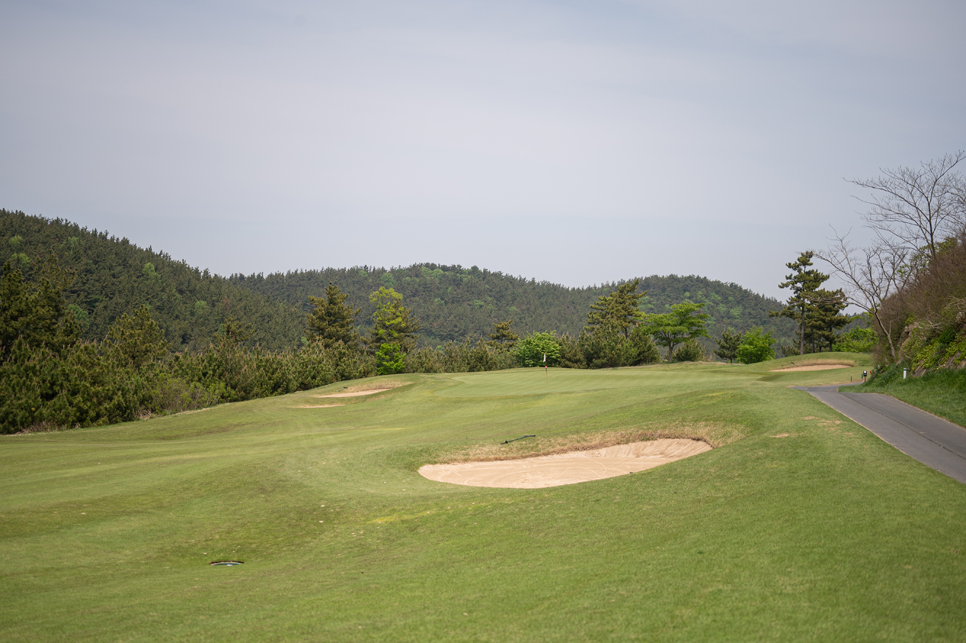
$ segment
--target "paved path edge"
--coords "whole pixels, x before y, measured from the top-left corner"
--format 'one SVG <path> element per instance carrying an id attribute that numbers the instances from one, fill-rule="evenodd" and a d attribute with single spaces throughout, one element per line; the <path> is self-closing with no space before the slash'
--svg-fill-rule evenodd
<path id="1" fill-rule="evenodd" d="M 817 399 L 868 430 L 905 454 L 930 467 L 966 485 L 966 429 L 887 395 L 876 393 L 843 393 L 838 390 L 842 384 L 826 386 L 811 387 L 797 386 L 792 388 L 808 392 Z"/>

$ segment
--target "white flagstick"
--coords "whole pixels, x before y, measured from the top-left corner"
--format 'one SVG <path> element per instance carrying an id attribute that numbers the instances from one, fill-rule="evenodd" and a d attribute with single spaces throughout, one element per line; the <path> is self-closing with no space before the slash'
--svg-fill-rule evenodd
<path id="1" fill-rule="evenodd" d="M 547 357 L 545 353 L 543 356 L 543 360 L 545 368 L 545 378 L 548 384 L 549 381 L 548 378 L 548 374 Z"/>

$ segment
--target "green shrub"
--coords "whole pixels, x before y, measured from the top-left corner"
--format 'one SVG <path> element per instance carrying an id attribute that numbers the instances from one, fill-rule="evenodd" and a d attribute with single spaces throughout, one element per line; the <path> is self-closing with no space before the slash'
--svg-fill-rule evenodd
<path id="1" fill-rule="evenodd" d="M 585 357 L 584 350 L 578 340 L 573 338 L 568 335 L 564 335 L 557 339 L 560 350 L 560 366 L 567 368 L 571 368 L 580 369 L 587 368 L 587 362 Z"/>
<path id="2" fill-rule="evenodd" d="M 861 328 L 857 327 L 839 336 L 836 340 L 832 348 L 833 352 L 853 352 L 857 353 L 870 352 L 876 347 L 878 340 L 875 331 L 871 328 Z"/>
<path id="3" fill-rule="evenodd" d="M 405 356 L 402 352 L 400 345 L 394 342 L 388 342 L 381 345 L 376 355 L 377 373 L 380 375 L 387 375 L 401 373 L 405 367 Z"/>
<path id="4" fill-rule="evenodd" d="M 742 341 L 737 350 L 737 361 L 744 364 L 758 363 L 764 361 L 774 359 L 775 353 L 772 347 L 774 341 L 770 333 L 765 333 L 761 327 L 757 327 L 743 334 Z"/>
<path id="5" fill-rule="evenodd" d="M 692 362 L 703 361 L 707 358 L 704 349 L 696 339 L 690 338 L 680 345 L 674 352 L 670 361 L 677 362 Z"/>
<path id="6" fill-rule="evenodd" d="M 660 361 L 660 352 L 651 335 L 646 332 L 645 328 L 638 326 L 631 332 L 631 341 L 635 348 L 635 356 L 633 365 L 652 364 Z"/>
<path id="7" fill-rule="evenodd" d="M 631 340 L 625 337 L 617 327 L 604 325 L 596 327 L 591 333 L 583 332 L 578 341 L 583 351 L 585 361 L 588 368 L 609 368 L 632 365 L 636 362 L 637 354 L 637 348 Z"/>
<path id="8" fill-rule="evenodd" d="M 519 341 L 515 349 L 515 354 L 521 366 L 530 367 L 543 366 L 546 355 L 546 366 L 556 366 L 560 360 L 560 345 L 553 333 L 539 332 L 528 335 Z"/>

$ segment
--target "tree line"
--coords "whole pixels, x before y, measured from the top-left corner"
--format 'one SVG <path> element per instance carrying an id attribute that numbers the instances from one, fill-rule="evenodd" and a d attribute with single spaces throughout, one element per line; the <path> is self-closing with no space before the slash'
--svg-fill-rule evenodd
<path id="1" fill-rule="evenodd" d="M 784 308 L 736 286 L 694 277 L 640 278 L 589 289 L 571 289 L 512 278 L 474 268 L 417 266 L 391 271 L 358 268 L 354 284 L 375 286 L 359 304 L 332 281 L 320 296 L 307 295 L 304 310 L 270 298 L 292 296 L 255 287 L 278 282 L 278 276 L 222 279 L 121 240 L 64 223 L 0 210 L 5 222 L 13 222 L 0 277 L 0 432 L 102 424 L 303 390 L 339 381 L 378 374 L 479 371 L 541 365 L 574 368 L 601 368 L 711 359 L 711 353 L 724 360 L 748 363 L 774 358 L 777 339 L 763 324 L 750 325 L 746 307 L 757 307 L 752 319 L 795 324 L 799 352 L 842 346 L 842 293 L 819 288 L 828 277 L 811 268 L 812 253 L 802 253 L 784 284 L 793 294 Z M 498 291 L 505 291 L 504 304 L 525 291 L 540 296 L 532 310 L 549 310 L 564 297 L 568 311 L 584 301 L 581 325 L 573 332 L 569 314 L 561 316 L 561 325 L 523 328 L 516 317 L 489 318 L 483 332 L 428 343 L 426 322 L 395 284 L 421 281 L 417 290 L 439 295 L 443 286 L 453 300 L 490 291 L 492 316 Z M 50 244 L 46 257 L 35 253 L 43 244 Z M 462 305 L 472 312 L 487 306 Z M 504 312 L 520 311 L 511 304 Z"/>
<path id="2" fill-rule="evenodd" d="M 351 305 L 360 309 L 359 323 L 365 330 L 370 327 L 375 305 L 369 301 L 369 294 L 381 287 L 387 287 L 402 295 L 423 325 L 417 343 L 427 346 L 438 346 L 449 341 L 477 340 L 487 335 L 495 322 L 512 318 L 516 332 L 527 333 L 553 329 L 562 334 L 578 337 L 585 324 L 586 311 L 599 297 L 612 291 L 619 283 L 610 283 L 580 288 L 572 288 L 472 267 L 419 264 L 388 269 L 369 266 L 346 268 L 230 276 L 231 282 L 285 303 L 306 313 L 312 308 L 309 297 L 321 295 L 329 283 L 337 284 Z M 792 326 L 786 319 L 769 317 L 770 312 L 782 308 L 779 301 L 756 294 L 737 285 L 695 276 L 668 275 L 640 277 L 640 288 L 647 293 L 639 303 L 644 312 L 669 312 L 672 305 L 684 302 L 703 303 L 710 334 L 717 334 L 731 327 L 763 326 L 783 341 L 792 341 Z M 707 350 L 713 346 L 713 342 L 701 340 Z"/>
<path id="3" fill-rule="evenodd" d="M 576 337 L 538 331 L 521 338 L 514 330 L 512 320 L 497 321 L 485 337 L 429 347 L 416 342 L 422 323 L 394 289 L 382 285 L 368 298 L 374 307 L 368 331 L 356 324 L 360 308 L 348 305 L 346 296 L 334 283 L 327 286 L 325 296 L 311 298 L 312 310 L 304 316 L 304 341 L 300 347 L 274 350 L 248 344 L 253 332 L 251 325 L 227 315 L 203 349 L 175 351 L 147 303 L 119 316 L 101 339 L 84 340 L 80 323 L 66 296 L 77 276 L 75 270 L 62 268 L 51 254 L 28 279 L 12 259 L 4 263 L 0 277 L 0 432 L 90 426 L 206 407 L 216 403 L 272 396 L 377 374 L 482 371 L 534 365 L 599 368 L 648 364 L 661 360 L 660 346 L 670 361 L 691 361 L 706 358 L 697 338 L 708 336 L 703 304 L 674 304 L 669 313 L 646 313 L 641 310 L 647 292 L 639 292 L 640 279 L 622 283 L 590 305 L 585 326 Z"/>
<path id="4" fill-rule="evenodd" d="M 376 305 L 368 299 L 371 293 L 385 286 L 404 296 L 423 326 L 417 340 L 420 346 L 438 346 L 451 341 L 477 340 L 486 335 L 497 321 L 512 319 L 517 332 L 526 333 L 550 329 L 576 337 L 583 327 L 585 311 L 598 297 L 613 290 L 617 283 L 571 288 L 477 268 L 423 264 L 402 268 L 383 269 L 369 266 L 223 278 L 175 260 L 165 253 L 137 247 L 125 239 L 63 221 L 0 209 L 0 266 L 9 261 L 31 280 L 47 256 L 53 253 L 61 267 L 75 271 L 77 277 L 64 293 L 81 326 L 81 338 L 90 341 L 102 339 L 110 326 L 121 316 L 147 303 L 174 351 L 203 349 L 228 315 L 252 326 L 252 333 L 245 345 L 273 350 L 299 347 L 304 343 L 303 318 L 312 308 L 310 297 L 322 296 L 328 283 L 337 283 L 351 305 L 360 309 L 359 324 L 368 331 Z M 705 303 L 709 332 L 716 335 L 729 328 L 762 326 L 783 341 L 791 341 L 792 325 L 785 319 L 768 317 L 781 303 L 738 286 L 695 276 L 668 276 L 641 277 L 641 288 L 647 292 L 640 305 L 646 312 L 668 312 L 673 304 L 684 302 Z M 706 338 L 699 339 L 708 351 L 714 345 Z"/>

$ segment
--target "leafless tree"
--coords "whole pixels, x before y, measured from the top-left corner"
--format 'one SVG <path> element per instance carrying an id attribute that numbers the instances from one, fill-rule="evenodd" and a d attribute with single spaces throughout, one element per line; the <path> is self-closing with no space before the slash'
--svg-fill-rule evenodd
<path id="1" fill-rule="evenodd" d="M 842 235 L 833 229 L 834 236 L 827 251 L 814 253 L 817 257 L 827 262 L 844 284 L 843 290 L 849 302 L 867 313 L 882 335 L 887 338 L 892 361 L 896 361 L 898 353 L 895 344 L 895 337 L 901 329 L 892 327 L 899 322 L 881 315 L 883 303 L 891 296 L 899 292 L 911 275 L 908 262 L 910 251 L 901 244 L 880 237 L 869 247 L 857 248 L 848 241 L 848 233 Z"/>
<path id="2" fill-rule="evenodd" d="M 960 236 L 966 235 L 966 177 L 960 175 L 954 183 L 953 187 L 954 201 L 960 212 L 960 228 L 959 232 Z"/>
<path id="3" fill-rule="evenodd" d="M 954 169 L 966 156 L 966 152 L 962 150 L 922 164 L 917 168 L 902 167 L 882 170 L 882 177 L 866 180 L 851 180 L 854 184 L 872 191 L 870 199 L 858 199 L 871 207 L 863 217 L 869 227 L 892 246 L 897 241 L 912 253 L 925 253 L 928 262 L 936 258 L 939 246 L 945 238 L 958 236 L 966 227 L 966 179 Z"/>

